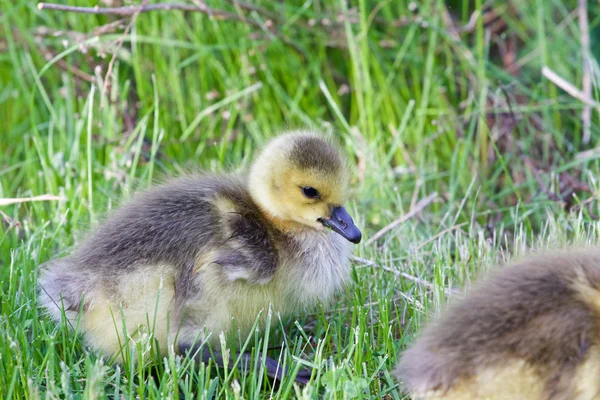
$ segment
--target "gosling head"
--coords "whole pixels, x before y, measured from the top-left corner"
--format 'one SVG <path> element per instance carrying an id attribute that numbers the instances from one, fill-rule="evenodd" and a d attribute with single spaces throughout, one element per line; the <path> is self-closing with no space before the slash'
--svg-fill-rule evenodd
<path id="1" fill-rule="evenodd" d="M 266 146 L 252 165 L 249 176 L 249 188 L 251 196 L 268 218 L 283 230 L 310 229 L 324 230 L 330 228 L 351 242 L 360 243 L 361 233 L 343 206 L 346 199 L 349 178 L 347 163 L 337 147 L 324 137 L 313 132 L 295 131 L 277 137 Z"/>

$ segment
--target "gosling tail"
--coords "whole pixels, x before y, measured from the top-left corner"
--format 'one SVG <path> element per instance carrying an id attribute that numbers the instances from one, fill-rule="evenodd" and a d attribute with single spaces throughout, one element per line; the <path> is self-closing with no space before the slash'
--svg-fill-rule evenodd
<path id="1" fill-rule="evenodd" d="M 78 317 L 79 312 L 82 306 L 85 310 L 84 297 L 89 281 L 86 276 L 82 271 L 78 271 L 72 268 L 72 264 L 68 258 L 62 258 L 45 263 L 40 266 L 40 274 L 37 285 L 38 291 L 38 298 L 40 303 L 48 313 L 52 319 L 59 323 L 62 320 L 63 312 L 69 322 L 74 322 Z"/>

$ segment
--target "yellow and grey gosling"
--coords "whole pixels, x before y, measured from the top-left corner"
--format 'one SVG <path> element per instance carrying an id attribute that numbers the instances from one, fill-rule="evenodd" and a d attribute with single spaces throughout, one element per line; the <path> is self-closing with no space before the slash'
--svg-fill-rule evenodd
<path id="1" fill-rule="evenodd" d="M 359 243 L 362 235 L 343 206 L 347 197 L 348 175 L 347 161 L 331 141 L 314 132 L 293 131 L 277 137 L 266 146 L 246 175 L 206 174 L 183 177 L 141 193 L 114 213 L 69 256 L 43 264 L 39 283 L 41 303 L 56 321 L 61 321 L 62 311 L 73 324 L 77 321 L 86 341 L 92 348 L 121 360 L 123 348 L 151 334 L 163 352 L 171 347 L 182 354 L 207 335 L 213 345 L 219 344 L 219 334 L 230 332 L 233 325 L 244 334 L 248 334 L 261 311 L 271 307 L 273 311 L 286 315 L 307 309 L 320 301 L 325 302 L 341 287 L 349 271 L 350 242 Z M 281 376 L 277 363 L 269 359 L 266 371 L 272 376 Z M 205 351 L 201 356 L 205 361 L 208 357 Z"/>
<path id="2" fill-rule="evenodd" d="M 545 253 L 527 258 L 501 270 L 479 284 L 463 299 L 450 307 L 439 320 L 426 327 L 414 344 L 403 355 L 395 371 L 396 377 L 404 383 L 415 399 L 519 399 L 588 400 L 600 398 L 600 250 L 572 249 Z"/>

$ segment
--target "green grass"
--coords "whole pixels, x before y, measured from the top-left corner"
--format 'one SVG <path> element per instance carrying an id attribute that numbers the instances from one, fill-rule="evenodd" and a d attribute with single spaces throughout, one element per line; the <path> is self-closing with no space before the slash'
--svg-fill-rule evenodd
<path id="1" fill-rule="evenodd" d="M 569 242 L 597 242 L 599 155 L 581 160 L 576 155 L 599 144 L 598 112 L 593 112 L 591 144 L 582 144 L 580 112 L 582 105 L 540 75 L 545 64 L 579 88 L 582 75 L 580 41 L 574 1 L 540 0 L 529 2 L 491 3 L 506 25 L 504 32 L 490 32 L 480 19 L 470 33 L 454 34 L 441 13 L 446 3 L 456 26 L 466 25 L 473 12 L 482 10 L 482 1 L 422 1 L 413 12 L 408 1 L 357 1 L 315 0 L 288 2 L 262 0 L 254 12 L 227 1 L 209 1 L 210 6 L 243 15 L 247 22 L 212 19 L 203 14 L 168 11 L 140 14 L 124 36 L 129 20 L 96 36 L 100 27 L 117 20 L 111 17 L 37 10 L 36 2 L 0 0 L 0 199 L 52 194 L 63 199 L 0 206 L 0 398 L 289 398 L 404 398 L 390 373 L 399 354 L 437 307 L 447 301 L 446 289 L 464 286 L 496 263 L 531 247 L 546 247 Z M 320 366 L 308 387 L 296 387 L 289 379 L 275 386 L 260 373 L 260 358 L 248 376 L 232 366 L 224 371 L 172 356 L 164 360 L 139 350 L 146 363 L 116 367 L 89 350 L 67 327 L 54 325 L 36 304 L 35 284 L 40 263 L 65 254 L 104 214 L 136 190 L 163 178 L 196 169 L 227 171 L 244 169 L 260 144 L 283 129 L 300 125 L 335 132 L 357 164 L 350 210 L 366 239 L 410 210 L 413 203 L 437 191 L 438 200 L 375 243 L 357 245 L 356 256 L 372 262 L 355 262 L 350 284 L 333 305 L 282 322 L 273 314 L 269 336 L 248 338 L 255 349 L 274 348 L 269 354 L 293 368 Z M 597 54 L 600 22 L 598 2 L 589 2 L 592 54 Z M 572 187 L 568 178 L 589 186 L 589 192 L 576 187 L 570 209 L 551 197 Z M 519 72 L 512 76 L 503 62 L 502 48 L 513 39 Z M 433 284 L 433 290 L 400 275 L 400 271 Z M 544 191 L 525 159 L 531 160 L 548 190 Z M 114 66 L 108 85 L 103 81 L 113 56 Z M 94 1 L 79 0 L 70 5 L 95 6 Z M 595 60 L 593 82 L 600 78 Z M 271 18 L 276 32 L 264 27 Z"/>

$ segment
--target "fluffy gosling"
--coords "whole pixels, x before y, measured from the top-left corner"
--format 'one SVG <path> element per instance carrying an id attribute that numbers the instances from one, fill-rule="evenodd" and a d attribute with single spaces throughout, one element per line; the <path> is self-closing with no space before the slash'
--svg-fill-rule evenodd
<path id="1" fill-rule="evenodd" d="M 587 400 L 600 399 L 600 250 L 567 250 L 532 256 L 501 270 L 479 284 L 462 300 L 451 306 L 440 319 L 426 327 L 414 345 L 403 354 L 394 374 L 408 387 L 414 399 L 522 399 Z"/>
<path id="2" fill-rule="evenodd" d="M 244 335 L 249 334 L 260 312 L 268 308 L 285 315 L 308 309 L 320 301 L 326 302 L 341 288 L 349 270 L 350 242 L 359 243 L 362 235 L 344 208 L 349 180 L 347 162 L 335 145 L 318 133 L 295 131 L 280 136 L 271 141 L 254 162 L 248 174 L 205 174 L 180 178 L 142 193 L 116 211 L 68 256 L 43 265 L 39 282 L 40 301 L 54 320 L 59 321 L 64 313 L 73 326 L 77 323 L 87 342 L 94 349 L 122 361 L 125 348 L 152 334 L 163 354 L 171 347 L 183 354 L 201 340 L 206 339 L 216 346 L 221 333 L 230 333 L 232 325 Z M 282 372 L 276 362 L 269 359 L 266 366 L 268 375 L 281 378 Z M 201 358 L 206 361 L 209 355 L 202 351 Z M 219 353 L 215 358 L 222 363 Z"/>

